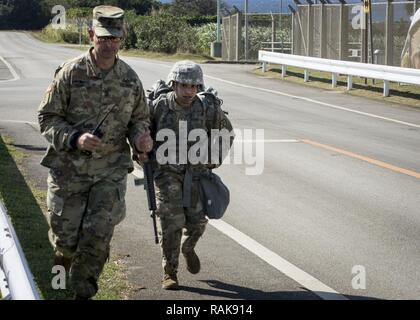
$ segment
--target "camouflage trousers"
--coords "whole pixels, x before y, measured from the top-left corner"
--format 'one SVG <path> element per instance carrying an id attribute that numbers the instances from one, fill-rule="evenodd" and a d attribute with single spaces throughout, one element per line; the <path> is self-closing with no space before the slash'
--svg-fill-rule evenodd
<path id="1" fill-rule="evenodd" d="M 200 200 L 197 183 L 193 182 L 191 202 L 191 207 L 187 208 L 183 208 L 183 183 L 184 175 L 171 172 L 162 172 L 156 175 L 155 180 L 157 205 L 158 229 L 162 253 L 162 265 L 164 273 L 169 274 L 176 275 L 178 268 L 180 251 L 187 253 L 194 249 L 199 239 L 203 234 L 208 221 L 203 212 L 203 207 Z"/>
<path id="2" fill-rule="evenodd" d="M 49 214 L 48 219 L 50 228 L 49 233 L 49 238 L 56 252 L 61 252 L 66 258 L 73 258 L 69 276 L 70 284 L 75 293 L 80 297 L 89 298 L 95 295 L 98 289 L 97 282 L 110 251 L 110 243 L 115 226 L 125 218 L 125 199 L 127 176 L 127 170 L 116 169 L 100 176 L 77 175 L 73 173 L 64 173 L 59 170 L 50 170 L 48 178 L 48 189 L 47 202 Z"/>

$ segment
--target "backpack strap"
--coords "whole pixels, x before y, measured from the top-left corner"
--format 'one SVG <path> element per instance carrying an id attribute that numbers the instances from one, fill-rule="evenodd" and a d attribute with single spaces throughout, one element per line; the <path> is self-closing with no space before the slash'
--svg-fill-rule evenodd
<path id="1" fill-rule="evenodd" d="M 207 128 L 208 131 L 210 135 L 210 133 L 213 126 L 213 123 L 218 112 L 221 106 L 222 102 L 213 92 L 202 92 L 197 95 L 200 100 L 203 107 L 202 111 L 203 123 L 203 127 Z"/>
<path id="2" fill-rule="evenodd" d="M 168 97 L 167 99 L 167 94 L 161 94 L 156 100 L 152 101 L 151 100 L 150 106 L 152 118 L 152 122 L 153 130 L 157 130 L 159 123 L 166 114 L 170 111 Z"/>

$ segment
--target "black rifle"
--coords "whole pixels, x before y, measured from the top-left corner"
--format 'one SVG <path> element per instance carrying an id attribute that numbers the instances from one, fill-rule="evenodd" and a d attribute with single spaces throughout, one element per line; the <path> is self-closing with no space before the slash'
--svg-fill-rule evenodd
<path id="1" fill-rule="evenodd" d="M 94 129 L 90 133 L 93 135 L 99 137 L 97 138 L 101 138 L 103 137 L 103 133 L 100 130 L 100 128 L 111 112 L 114 108 L 115 108 L 116 104 L 114 104 L 101 120 Z M 91 151 L 83 150 L 82 153 L 83 154 L 89 157 L 93 156 Z"/>
<path id="2" fill-rule="evenodd" d="M 150 211 L 150 215 L 152 219 L 153 223 L 153 227 L 155 239 L 155 244 L 159 243 L 156 224 L 156 218 L 155 211 L 157 210 L 156 201 L 155 191 L 154 187 L 153 168 L 152 162 L 149 160 L 144 163 L 144 174 L 145 180 L 144 187 L 146 191 L 147 195 L 149 209 Z"/>
<path id="3" fill-rule="evenodd" d="M 153 164 L 150 158 L 153 153 L 148 153 L 149 160 L 141 164 L 137 154 L 133 154 L 133 160 L 135 161 L 143 167 L 144 177 L 143 179 L 134 179 L 134 183 L 137 187 L 143 183 L 144 187 L 144 190 L 146 190 L 147 200 L 148 205 L 149 203 L 150 216 L 153 222 L 153 231 L 155 235 L 155 243 L 158 244 L 159 242 L 156 225 L 156 213 L 155 213 L 157 209 L 156 204 L 156 200 L 155 187 L 153 181 Z"/>

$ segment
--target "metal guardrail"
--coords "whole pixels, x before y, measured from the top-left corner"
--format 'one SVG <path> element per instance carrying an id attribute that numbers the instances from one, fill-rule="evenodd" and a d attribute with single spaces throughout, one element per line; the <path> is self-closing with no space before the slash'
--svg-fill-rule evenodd
<path id="1" fill-rule="evenodd" d="M 282 78 L 286 73 L 286 66 L 290 66 L 299 67 L 304 69 L 304 80 L 306 83 L 309 79 L 309 70 L 315 70 L 328 72 L 332 72 L 332 85 L 334 88 L 337 84 L 337 75 L 342 74 L 347 75 L 347 90 L 352 90 L 352 77 L 355 76 L 373 79 L 384 80 L 383 93 L 384 96 L 389 96 L 389 81 L 420 85 L 420 70 L 416 69 L 396 67 L 383 65 L 370 64 L 337 60 L 332 60 L 305 56 L 285 54 L 259 50 L 259 60 L 263 65 L 263 72 L 266 72 L 267 63 L 282 65 Z"/>
<path id="2" fill-rule="evenodd" d="M 40 298 L 33 280 L 33 276 L 31 272 L 13 227 L 7 216 L 7 212 L 2 203 L 0 201 L 0 288 L 3 299 L 8 300 L 39 300 Z"/>

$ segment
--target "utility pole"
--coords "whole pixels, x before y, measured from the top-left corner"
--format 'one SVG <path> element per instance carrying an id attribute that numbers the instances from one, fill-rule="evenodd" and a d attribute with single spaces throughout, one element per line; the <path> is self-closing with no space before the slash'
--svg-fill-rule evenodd
<path id="1" fill-rule="evenodd" d="M 363 53 L 364 51 L 363 58 L 363 63 L 368 63 L 368 21 L 369 5 L 370 1 L 368 0 L 363 0 L 363 5 L 364 25 L 364 33 L 363 31 L 364 44 Z M 367 85 L 367 78 L 365 78 L 365 85 Z"/>
<path id="2" fill-rule="evenodd" d="M 283 34 L 284 36 L 283 31 L 282 21 L 283 7 L 283 0 L 281 0 L 280 3 L 280 20 L 279 22 L 280 26 L 279 30 L 280 28 L 281 49 L 281 53 L 284 53 L 283 42 Z"/>
<path id="3" fill-rule="evenodd" d="M 215 41 L 220 42 L 221 40 L 221 28 L 220 11 L 220 0 L 217 0 L 217 40 Z"/>
<path id="4" fill-rule="evenodd" d="M 248 0 L 245 0 L 244 16 L 245 20 L 244 25 L 245 23 L 245 42 L 244 51 L 245 51 L 244 58 L 246 62 L 248 59 Z"/>
<path id="5" fill-rule="evenodd" d="M 374 57 L 373 38 L 373 29 L 372 12 L 372 7 L 371 0 L 368 0 L 369 4 L 369 24 L 370 38 L 370 42 L 371 62 L 373 65 L 374 61 L 373 59 Z"/>

